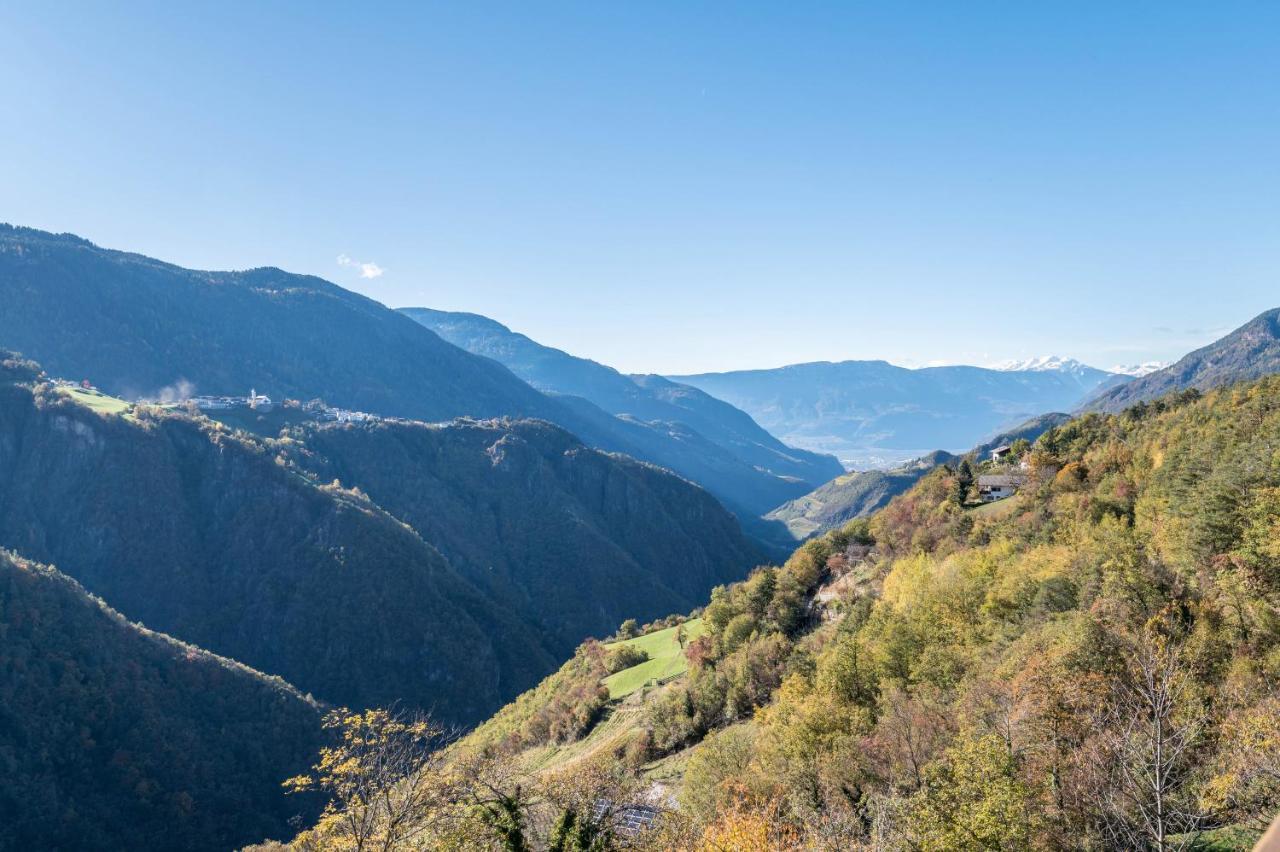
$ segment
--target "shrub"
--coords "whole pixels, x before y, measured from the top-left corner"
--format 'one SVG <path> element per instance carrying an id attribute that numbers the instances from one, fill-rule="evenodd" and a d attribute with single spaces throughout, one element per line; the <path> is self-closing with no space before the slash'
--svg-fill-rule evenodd
<path id="1" fill-rule="evenodd" d="M 609 651 L 606 658 L 606 670 L 611 674 L 633 667 L 649 660 L 650 656 L 646 651 L 633 645 L 623 644 Z"/>

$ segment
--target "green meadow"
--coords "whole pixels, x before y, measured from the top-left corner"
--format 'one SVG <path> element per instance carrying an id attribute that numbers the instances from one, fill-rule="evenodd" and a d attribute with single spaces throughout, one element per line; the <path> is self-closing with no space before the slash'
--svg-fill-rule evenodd
<path id="1" fill-rule="evenodd" d="M 631 639 L 605 645 L 610 649 L 625 645 L 638 648 L 650 655 L 647 661 L 609 676 L 603 681 L 613 699 L 618 699 L 633 693 L 652 681 L 661 681 L 684 673 L 688 667 L 683 647 L 677 640 L 678 627 L 670 627 Z M 702 619 L 690 619 L 683 624 L 685 644 L 701 636 L 703 632 Z"/>

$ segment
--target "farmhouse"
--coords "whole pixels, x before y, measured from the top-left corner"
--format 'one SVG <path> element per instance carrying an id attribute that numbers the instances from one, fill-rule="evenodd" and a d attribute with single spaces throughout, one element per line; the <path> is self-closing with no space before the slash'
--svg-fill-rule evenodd
<path id="1" fill-rule="evenodd" d="M 999 474 L 997 475 L 983 475 L 978 477 L 978 488 L 981 500 L 985 502 L 990 502 L 1014 495 L 1025 482 L 1025 477 L 1017 474 Z"/>
<path id="2" fill-rule="evenodd" d="M 1004 444 L 994 448 L 990 452 L 990 457 L 993 462 L 998 462 L 1009 456 L 1012 450 L 1011 445 Z"/>

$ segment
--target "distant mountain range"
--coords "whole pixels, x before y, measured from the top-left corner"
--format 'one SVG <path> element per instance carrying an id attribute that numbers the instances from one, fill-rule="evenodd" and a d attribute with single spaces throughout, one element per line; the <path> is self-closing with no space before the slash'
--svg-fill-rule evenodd
<path id="1" fill-rule="evenodd" d="M 1053 355 L 1047 355 L 1024 359 L 1012 359 L 992 365 L 991 369 L 1010 372 L 1053 371 L 1063 372 L 1085 377 L 1089 376 L 1097 370 L 1075 359 Z"/>
<path id="2" fill-rule="evenodd" d="M 1091 399 L 1082 407 L 1087 410 L 1116 412 L 1140 402 L 1149 401 L 1172 391 L 1192 388 L 1203 390 L 1280 371 L 1280 309 L 1272 309 L 1261 314 L 1222 338 L 1185 356 L 1170 366 L 1152 372 L 1126 384 L 1111 388 Z"/>
<path id="3" fill-rule="evenodd" d="M 193 271 L 139 255 L 105 249 L 75 237 L 0 224 L 0 343 L 41 362 L 52 375 L 89 380 L 106 392 L 126 398 L 260 392 L 276 398 L 321 399 L 336 406 L 435 422 L 460 417 L 537 417 L 561 425 L 589 445 L 666 467 L 707 488 L 764 539 L 772 534 L 757 516 L 840 473 L 836 460 L 785 447 L 738 410 L 690 388 L 681 388 L 656 377 L 628 378 L 601 366 L 565 356 L 571 369 L 595 366 L 595 378 L 584 372 L 583 385 L 554 397 L 539 391 L 492 358 L 466 352 L 405 315 L 321 279 L 268 268 L 239 272 Z M 634 406 L 618 395 L 622 384 L 634 389 Z"/>
<path id="4" fill-rule="evenodd" d="M 787 503 L 767 515 L 766 520 L 781 521 L 798 541 L 839 527 L 853 518 L 866 517 L 883 507 L 894 497 L 908 490 L 925 475 L 941 464 L 949 464 L 957 460 L 957 455 L 941 450 L 937 450 L 886 470 L 855 471 L 841 476 L 810 493 Z M 1033 441 L 1046 431 L 1070 420 L 1072 416 L 1064 413 L 1048 413 L 1034 418 L 989 438 L 968 452 L 978 459 L 984 459 L 992 449 L 1022 438 Z"/>
<path id="5" fill-rule="evenodd" d="M 704 484 L 726 503 L 759 514 L 842 473 L 843 469 L 834 457 L 786 446 L 744 412 L 696 388 L 653 375 L 624 375 L 609 367 L 541 344 L 491 319 L 476 314 L 445 312 L 422 308 L 404 308 L 402 312 L 466 351 L 496 360 L 536 388 L 552 394 L 583 399 L 630 424 L 629 440 L 646 451 L 643 456 Z M 571 398 L 566 404 L 581 405 Z"/>
<path id="6" fill-rule="evenodd" d="M 1280 372 L 1280 308 L 1265 312 L 1219 340 L 1165 367 L 1152 362 L 1129 369 L 1133 381 L 1100 382 L 1101 391 L 1078 406 L 1079 410 L 1114 413 L 1172 392 L 1193 388 L 1203 390 Z M 949 453 L 936 451 L 887 470 L 872 470 L 846 474 L 770 512 L 765 519 L 783 522 L 796 538 L 805 538 L 834 528 L 851 518 L 868 515 L 914 484 L 926 472 L 950 459 Z M 981 458 L 995 446 L 1020 438 L 1036 439 L 1042 432 L 1071 420 L 1068 414 L 1050 411 L 984 440 L 971 451 Z M 1081 377 L 1087 382 L 1096 378 L 1088 367 L 1070 359 L 1047 357 L 998 365 L 992 369 L 1013 373 L 1059 373 Z"/>
<path id="7" fill-rule="evenodd" d="M 1046 371 L 1055 370 L 1085 376 L 1091 375 L 1096 369 L 1075 359 L 1053 355 L 1047 355 L 1032 358 L 1008 360 L 992 365 L 992 369 L 1015 372 L 1030 371 Z M 1168 362 L 1149 361 L 1138 364 L 1113 366 L 1102 372 L 1123 376 L 1138 377 L 1168 366 Z"/>
<path id="8" fill-rule="evenodd" d="M 1125 365 L 1117 365 L 1110 367 L 1108 371 L 1120 375 L 1124 375 L 1136 378 L 1144 376 L 1170 366 L 1170 362 L 1162 361 L 1148 361 L 1137 364 Z"/>
<path id="9" fill-rule="evenodd" d="M 1130 379 L 1066 359 L 1038 359 L 1030 363 L 1012 364 L 1002 369 L 956 366 L 909 369 L 878 361 L 817 362 L 770 369 L 678 376 L 672 378 L 699 388 L 744 410 L 783 442 L 820 452 L 834 453 L 849 467 L 883 467 L 939 448 L 959 453 L 994 433 L 1048 411 L 1071 410 L 1097 392 Z"/>

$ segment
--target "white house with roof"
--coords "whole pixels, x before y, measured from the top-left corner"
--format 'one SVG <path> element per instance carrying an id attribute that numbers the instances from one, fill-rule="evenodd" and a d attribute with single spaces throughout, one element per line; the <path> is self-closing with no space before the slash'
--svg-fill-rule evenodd
<path id="1" fill-rule="evenodd" d="M 979 476 L 977 481 L 980 498 L 983 502 L 991 502 L 1015 495 L 1026 481 L 1026 476 L 1018 474 L 991 474 Z"/>

